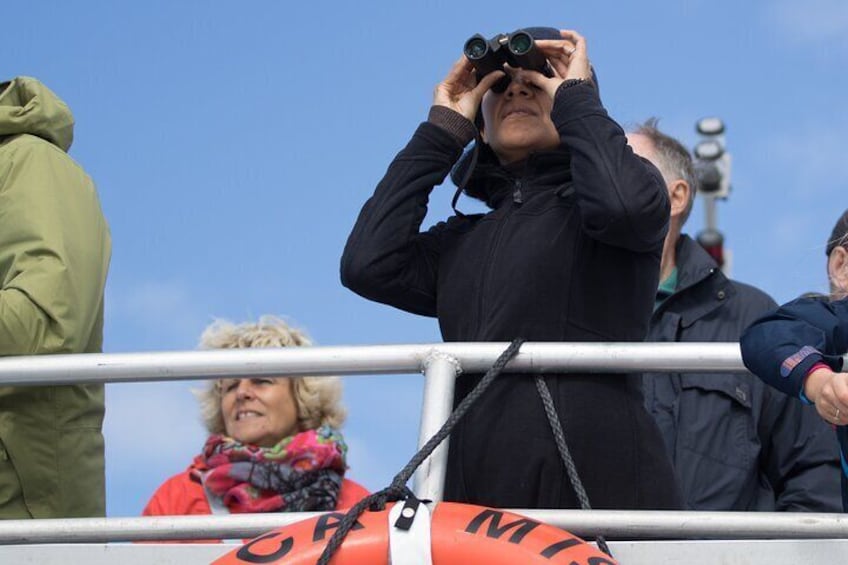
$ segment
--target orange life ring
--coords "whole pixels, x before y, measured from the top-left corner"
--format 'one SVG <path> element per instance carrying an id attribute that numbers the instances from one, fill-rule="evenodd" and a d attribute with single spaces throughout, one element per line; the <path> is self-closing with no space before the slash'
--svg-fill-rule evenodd
<path id="1" fill-rule="evenodd" d="M 457 503 L 438 503 L 432 513 L 430 531 L 432 562 L 437 565 L 488 563 L 493 564 L 516 564 L 617 565 L 616 561 L 583 540 L 561 529 L 501 510 Z M 340 512 L 331 512 L 315 518 L 295 523 L 260 536 L 215 561 L 213 565 L 235 565 L 281 563 L 292 565 L 314 565 L 344 515 Z M 384 511 L 363 513 L 331 561 L 331 565 L 387 564 L 389 552 L 388 514 L 392 505 L 388 505 Z"/>

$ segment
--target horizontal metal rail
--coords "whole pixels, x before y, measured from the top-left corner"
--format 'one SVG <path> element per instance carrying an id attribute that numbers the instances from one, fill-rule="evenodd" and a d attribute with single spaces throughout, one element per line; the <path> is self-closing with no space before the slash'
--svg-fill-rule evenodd
<path id="1" fill-rule="evenodd" d="M 848 540 L 820 540 L 697 540 L 675 541 L 612 541 L 608 544 L 618 563 L 629 565 L 668 565 L 672 564 L 701 565 L 731 564 L 736 565 L 774 565 L 843 564 L 848 554 Z M 148 565 L 152 563 L 159 565 L 183 565 L 195 563 L 210 563 L 239 548 L 240 544 L 202 544 L 147 543 L 143 544 L 64 544 L 0 546 L 0 563 L 51 565 L 66 565 L 70 563 L 84 563 L 88 565 Z"/>
<path id="2" fill-rule="evenodd" d="M 505 343 L 442 343 L 434 344 L 229 350 L 117 354 L 88 354 L 0 358 L 0 385 L 32 385 L 214 379 L 229 376 L 304 376 L 421 373 L 434 358 L 445 361 L 430 367 L 426 395 L 437 398 L 449 388 L 451 374 L 485 372 L 509 344 Z M 775 513 L 540 510 L 517 509 L 513 512 L 566 529 L 585 538 L 601 534 L 620 539 L 848 539 L 848 514 Z M 225 516 L 192 516 L 141 518 L 104 518 L 0 521 L 0 544 L 8 545 L 117 542 L 130 541 L 249 538 L 315 515 L 308 513 Z M 734 372 L 743 370 L 738 343 L 568 343 L 528 342 L 506 368 L 506 372 Z M 422 490 L 440 498 L 445 463 L 435 458 L 418 479 Z M 435 402 L 422 421 L 422 428 L 436 429 L 449 412 L 450 402 Z"/>
<path id="3" fill-rule="evenodd" d="M 609 546 L 618 563 L 626 565 L 668 565 L 672 564 L 701 565 L 731 564 L 736 565 L 774 565 L 843 564 L 848 554 L 848 540 L 809 539 L 805 540 L 762 540 L 610 541 Z M 0 563 L 51 565 L 66 565 L 70 563 L 84 563 L 88 565 L 148 565 L 152 563 L 159 565 L 183 565 L 197 563 L 209 563 L 239 548 L 241 544 L 229 543 L 146 543 L 142 544 L 56 544 L 0 546 Z"/>
<path id="4" fill-rule="evenodd" d="M 241 376 L 271 375 L 286 376 L 418 373 L 422 371 L 426 359 L 436 352 L 452 357 L 464 373 L 485 372 L 509 343 L 456 343 L 431 344 L 293 348 L 109 354 L 88 354 L 10 357 L 0 359 L 0 385 L 24 386 L 29 385 L 130 382 L 213 379 L 236 375 Z M 671 372 L 685 370 L 692 372 L 731 372 L 744 370 L 738 343 L 579 343 L 527 342 L 506 368 L 506 372 Z"/>
<path id="5" fill-rule="evenodd" d="M 513 509 L 508 511 L 564 529 L 578 536 L 592 538 L 597 535 L 624 539 L 848 539 L 848 515 L 813 513 L 662 511 L 567 510 Z M 130 541 L 225 539 L 232 538 L 247 539 L 296 522 L 314 517 L 320 513 L 278 513 L 248 515 L 115 518 L 92 518 L 0 521 L 0 544 L 100 543 Z"/>

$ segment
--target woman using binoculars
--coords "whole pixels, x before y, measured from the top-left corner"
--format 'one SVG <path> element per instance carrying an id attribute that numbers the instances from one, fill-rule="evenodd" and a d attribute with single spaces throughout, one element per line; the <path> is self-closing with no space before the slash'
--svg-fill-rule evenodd
<path id="1" fill-rule="evenodd" d="M 546 69 L 503 67 L 486 72 L 463 55 L 436 89 L 429 115 L 391 164 L 372 197 L 365 204 L 346 245 L 341 264 L 342 283 L 363 296 L 416 314 L 437 317 L 445 341 L 510 341 L 518 336 L 529 341 L 640 341 L 645 337 L 657 287 L 661 252 L 669 216 L 667 193 L 660 172 L 630 151 L 623 131 L 602 106 L 583 37 L 574 31 L 534 28 L 526 30 L 547 62 Z M 499 507 L 579 508 L 576 492 L 568 481 L 532 375 L 508 373 L 496 379 L 451 435 L 445 499 Z M 681 506 L 680 494 L 658 430 L 643 405 L 638 382 L 622 375 L 592 374 L 545 375 L 578 472 L 593 508 L 670 509 Z M 489 213 L 469 215 L 459 213 L 421 232 L 430 193 L 454 168 L 453 180 L 467 195 L 482 200 L 490 209 Z M 470 391 L 482 375 L 461 375 L 457 380 L 456 403 Z M 463 155 L 463 148 L 475 138 L 474 148 Z"/>

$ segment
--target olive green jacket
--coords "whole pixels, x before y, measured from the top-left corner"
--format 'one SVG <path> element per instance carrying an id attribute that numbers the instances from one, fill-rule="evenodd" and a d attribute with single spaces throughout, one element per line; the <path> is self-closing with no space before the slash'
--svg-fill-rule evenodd
<path id="1" fill-rule="evenodd" d="M 104 290 L 111 252 L 110 235 L 92 179 L 66 153 L 73 140 L 73 119 L 70 110 L 57 96 L 35 79 L 20 77 L 0 85 L 0 356 L 97 352 L 102 351 Z M 105 511 L 103 438 L 101 431 L 104 412 L 103 386 L 0 387 L 0 465 L 7 465 L 0 477 L 0 492 L 13 492 L 14 486 L 7 483 L 17 475 L 26 511 L 35 518 L 103 515 Z M 15 512 L 0 499 L 0 518 L 24 517 Z"/>

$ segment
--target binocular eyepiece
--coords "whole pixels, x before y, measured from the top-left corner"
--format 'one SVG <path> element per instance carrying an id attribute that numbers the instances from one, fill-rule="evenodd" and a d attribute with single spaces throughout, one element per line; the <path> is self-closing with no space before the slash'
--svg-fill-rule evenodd
<path id="1" fill-rule="evenodd" d="M 476 34 L 466 41 L 463 51 L 465 56 L 474 66 L 478 81 L 491 72 L 503 69 L 504 62 L 514 67 L 540 72 L 546 76 L 553 77 L 553 72 L 545 56 L 537 47 L 532 34 L 523 28 L 508 34 L 499 34 L 488 40 L 480 34 Z M 504 92 L 511 79 L 507 76 L 496 83 L 491 89 L 496 92 Z"/>

